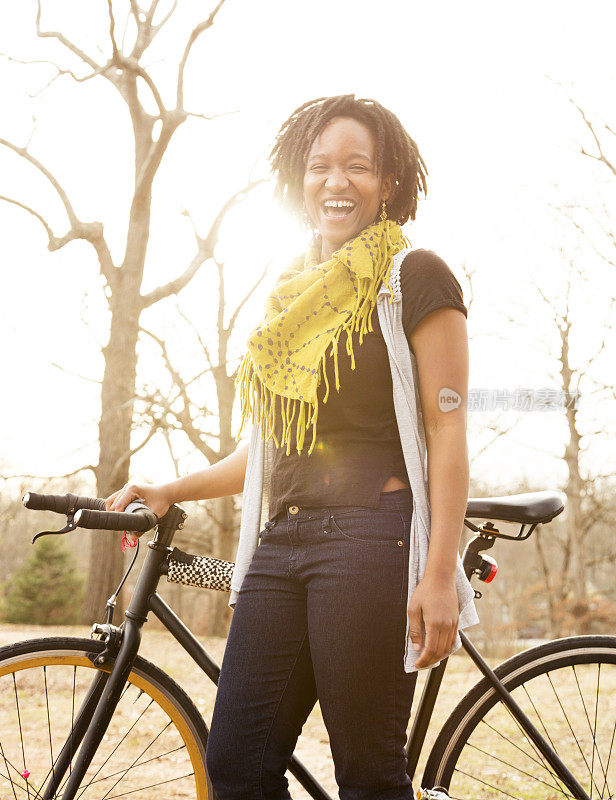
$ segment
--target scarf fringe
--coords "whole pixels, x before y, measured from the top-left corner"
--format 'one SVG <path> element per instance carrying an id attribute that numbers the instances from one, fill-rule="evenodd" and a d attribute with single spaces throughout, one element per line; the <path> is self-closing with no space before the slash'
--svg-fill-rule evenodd
<path id="1" fill-rule="evenodd" d="M 248 417 L 260 425 L 261 438 L 266 441 L 273 438 L 277 448 L 286 444 L 286 455 L 290 454 L 293 421 L 297 412 L 296 439 L 296 448 L 299 455 L 302 451 L 308 426 L 312 426 L 312 438 L 308 455 L 314 451 L 319 404 L 316 388 L 314 400 L 310 401 L 278 395 L 270 390 L 258 376 L 251 354 L 247 352 L 237 372 L 235 383 L 240 385 L 241 425 L 235 440 L 239 441 L 245 423 Z M 340 390 L 338 351 L 340 336 L 344 330 L 347 334 L 346 351 L 351 360 L 351 370 L 355 369 L 352 333 L 359 330 L 359 344 L 362 345 L 364 333 L 373 332 L 372 313 L 376 305 L 378 282 L 371 278 L 359 278 L 358 283 L 357 298 L 352 314 L 330 338 L 317 365 L 317 389 L 323 378 L 327 388 L 322 402 L 327 402 L 330 390 L 326 366 L 329 345 L 333 359 L 336 391 Z M 380 243 L 380 254 L 382 259 L 386 259 L 390 249 L 396 247 L 391 239 L 391 221 L 387 221 Z M 390 292 L 390 303 L 393 299 L 394 293 L 389 282 L 393 260 L 389 257 L 389 263 L 381 281 Z M 275 434 L 276 409 L 277 403 L 282 421 L 281 444 Z M 402 239 L 406 247 L 411 246 L 408 238 L 402 234 Z"/>

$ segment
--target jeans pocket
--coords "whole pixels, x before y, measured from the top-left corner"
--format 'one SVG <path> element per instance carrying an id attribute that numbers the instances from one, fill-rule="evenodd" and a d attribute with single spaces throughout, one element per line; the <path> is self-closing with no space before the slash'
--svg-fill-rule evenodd
<path id="1" fill-rule="evenodd" d="M 404 549 L 405 533 L 405 521 L 401 512 L 393 510 L 365 509 L 339 512 L 333 511 L 331 516 L 332 530 L 350 541 L 379 545 L 392 545 L 399 546 L 401 553 Z"/>
<path id="2" fill-rule="evenodd" d="M 273 521 L 269 520 L 271 521 L 266 522 L 263 530 L 259 534 L 259 544 L 267 537 L 272 529 L 277 525 L 277 521 Z"/>

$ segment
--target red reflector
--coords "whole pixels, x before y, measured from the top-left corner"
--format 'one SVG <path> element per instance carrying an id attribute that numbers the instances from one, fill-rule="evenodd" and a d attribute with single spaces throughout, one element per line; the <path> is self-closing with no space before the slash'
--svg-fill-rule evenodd
<path id="1" fill-rule="evenodd" d="M 498 566 L 496 562 L 494 561 L 491 566 L 491 567 L 490 571 L 484 582 L 488 583 L 492 582 L 496 575 L 498 570 Z"/>

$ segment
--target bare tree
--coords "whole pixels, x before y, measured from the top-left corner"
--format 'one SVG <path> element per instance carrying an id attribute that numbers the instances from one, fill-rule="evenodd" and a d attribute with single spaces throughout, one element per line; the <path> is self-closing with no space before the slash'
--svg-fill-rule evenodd
<path id="1" fill-rule="evenodd" d="M 534 538 L 547 594 L 552 634 L 561 634 L 564 611 L 574 603 L 581 609 L 587 606 L 590 569 L 595 558 L 596 544 L 592 540 L 606 510 L 601 484 L 605 476 L 584 466 L 585 454 L 594 437 L 608 435 L 604 426 L 589 427 L 587 415 L 582 422 L 577 400 L 583 387 L 586 401 L 604 389 L 592 376 L 592 368 L 605 353 L 614 332 L 610 312 L 602 331 L 601 340 L 595 350 L 580 362 L 580 357 L 571 359 L 583 318 L 580 306 L 580 287 L 589 280 L 582 266 L 563 254 L 563 261 L 567 263 L 562 296 L 549 298 L 536 283 L 535 288 L 549 312 L 558 340 L 556 356 L 559 387 L 566 401 L 563 412 L 567 425 L 567 437 L 564 449 L 564 455 L 568 476 L 564 489 L 567 497 L 566 517 L 556 529 L 560 531 L 553 539 L 558 545 L 558 555 L 552 547 L 547 551 L 540 536 Z M 616 300 L 611 298 L 608 309 L 613 310 Z"/>
<path id="2" fill-rule="evenodd" d="M 590 204 L 577 202 L 552 205 L 555 211 L 566 218 L 602 261 L 612 267 L 616 267 L 616 227 L 614 223 L 613 204 L 598 203 L 594 195 Z M 576 99 L 559 83 L 555 81 L 565 92 L 568 102 L 574 107 L 582 122 L 587 135 L 587 142 L 575 145 L 581 155 L 591 163 L 608 179 L 608 184 L 616 189 L 616 132 L 610 124 L 593 120 L 590 112 L 584 109 Z"/>
<path id="3" fill-rule="evenodd" d="M 558 633 L 563 608 L 567 599 L 577 605 L 579 613 L 583 614 L 588 603 L 589 576 L 598 561 L 615 559 L 611 543 L 605 549 L 596 533 L 613 513 L 610 495 L 604 482 L 614 475 L 582 467 L 585 453 L 594 438 L 610 435 L 606 425 L 601 423 L 594 428 L 580 425 L 578 410 L 575 405 L 569 404 L 566 411 L 568 438 L 564 456 L 568 471 L 568 480 L 565 489 L 568 500 L 567 520 L 560 538 L 560 563 L 551 571 L 539 539 L 536 544 L 549 597 L 553 632 Z M 602 294 L 609 299 L 608 317 L 595 353 L 589 356 L 585 364 L 573 366 L 570 355 L 573 346 L 572 331 L 575 322 L 580 323 L 580 308 L 575 309 L 573 279 L 579 284 L 588 279 L 582 269 L 569 258 L 569 267 L 561 304 L 549 299 L 536 287 L 552 315 L 559 337 L 559 352 L 558 357 L 561 389 L 570 396 L 584 386 L 584 395 L 588 400 L 592 396 L 616 399 L 615 384 L 598 380 L 592 369 L 613 343 L 615 298 L 606 284 Z M 612 208 L 593 199 L 590 205 L 579 202 L 562 202 L 552 206 L 556 212 L 567 220 L 594 254 L 609 267 L 616 267 L 616 233 Z M 583 122 L 589 142 L 576 145 L 581 155 L 601 168 L 609 183 L 616 179 L 616 162 L 609 152 L 616 146 L 616 132 L 609 124 L 592 121 L 591 116 L 569 92 L 565 94 Z M 597 549 L 606 551 L 597 559 Z"/>
<path id="4" fill-rule="evenodd" d="M 218 275 L 218 305 L 216 323 L 216 353 L 212 352 L 201 333 L 194 324 L 178 307 L 177 312 L 195 336 L 203 357 L 203 368 L 185 379 L 181 369 L 177 366 L 166 342 L 156 334 L 142 327 L 141 332 L 156 345 L 170 379 L 170 389 L 164 391 L 160 389 L 138 392 L 143 408 L 143 416 L 150 427 L 161 426 L 167 434 L 171 457 L 175 458 L 169 430 L 182 431 L 194 449 L 200 452 L 211 465 L 230 454 L 235 448 L 232 421 L 232 413 L 236 394 L 235 379 L 240 365 L 230 368 L 229 343 L 241 310 L 268 273 L 269 263 L 226 320 L 226 307 L 225 264 L 214 258 Z M 217 557 L 232 561 L 234 557 L 238 516 L 233 497 L 222 497 L 206 504 L 206 510 L 212 523 L 212 551 Z M 226 636 L 229 611 L 227 597 L 219 592 L 212 594 L 207 634 Z M 209 409 L 191 399 L 192 388 L 196 385 L 200 386 L 208 376 L 213 384 L 213 395 L 216 399 L 216 408 Z M 213 421 L 218 431 L 206 430 Z M 216 446 L 209 444 L 214 439 Z"/>
<path id="5" fill-rule="evenodd" d="M 147 444 L 157 427 L 156 422 L 138 444 L 131 443 L 131 436 L 137 364 L 136 346 L 142 312 L 167 297 L 178 294 L 189 284 L 203 264 L 212 257 L 225 213 L 240 202 L 257 182 L 251 182 L 227 201 L 211 224 L 207 235 L 196 238 L 196 249 L 189 263 L 167 282 L 145 294 L 141 292 L 150 228 L 153 182 L 174 132 L 191 116 L 212 119 L 206 115 L 186 110 L 184 102 L 184 76 L 191 52 L 199 37 L 212 27 L 225 1 L 220 0 L 208 16 L 190 30 L 177 65 L 173 66 L 175 91 L 172 105 L 165 104 L 162 91 L 142 62 L 144 54 L 176 10 L 175 0 L 167 12 L 157 14 L 160 0 L 152 0 L 147 8 L 141 6 L 139 0 L 130 0 L 125 35 L 119 44 L 116 32 L 116 14 L 111 0 L 107 2 L 109 22 L 106 38 L 106 59 L 95 58 L 61 32 L 45 29 L 40 0 L 36 16 L 36 31 L 40 39 L 52 39 L 69 62 L 68 66 L 47 62 L 56 70 L 48 86 L 63 75 L 80 85 L 92 80 L 105 80 L 115 89 L 129 111 L 134 142 L 134 186 L 128 215 L 125 247 L 119 264 L 112 259 L 102 222 L 80 220 L 59 178 L 29 150 L 29 143 L 23 146 L 0 137 L 0 144 L 27 162 L 48 181 L 61 201 L 68 219 L 68 231 L 57 235 L 42 214 L 33 207 L 10 197 L 0 196 L 5 201 L 20 207 L 38 220 L 47 232 L 49 252 L 57 251 L 74 241 L 82 240 L 90 244 L 96 255 L 111 316 L 109 338 L 103 349 L 105 365 L 101 389 L 101 414 L 99 424 L 99 463 L 81 467 L 92 470 L 96 477 L 98 496 L 105 497 L 127 481 L 131 457 Z M 84 617 L 89 619 L 98 612 L 118 580 L 122 567 L 122 554 L 116 543 L 111 548 L 105 537 L 93 537 Z M 156 109 L 154 114 L 145 109 L 141 87 Z M 133 31 L 132 46 L 125 46 L 128 30 Z"/>

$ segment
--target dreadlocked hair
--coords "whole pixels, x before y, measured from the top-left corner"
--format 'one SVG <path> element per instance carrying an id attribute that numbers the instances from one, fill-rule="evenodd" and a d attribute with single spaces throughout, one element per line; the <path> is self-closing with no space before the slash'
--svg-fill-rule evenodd
<path id="1" fill-rule="evenodd" d="M 281 127 L 269 157 L 276 182 L 275 197 L 297 214 L 303 217 L 303 181 L 306 161 L 313 143 L 331 119 L 338 116 L 351 117 L 366 125 L 374 136 L 376 146 L 377 174 L 386 175 L 393 173 L 395 182 L 387 202 L 387 213 L 389 218 L 403 224 L 409 219 L 415 220 L 419 190 L 427 196 L 426 176 L 428 171 L 415 142 L 406 131 L 397 116 L 373 99 L 356 99 L 354 93 L 320 98 L 306 102 L 294 111 Z"/>

